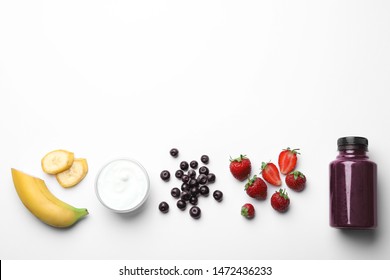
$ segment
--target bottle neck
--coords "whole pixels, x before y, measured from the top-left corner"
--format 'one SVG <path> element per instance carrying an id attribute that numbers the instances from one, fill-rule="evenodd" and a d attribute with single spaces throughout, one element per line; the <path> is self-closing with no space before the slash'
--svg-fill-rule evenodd
<path id="1" fill-rule="evenodd" d="M 339 150 L 339 153 L 338 158 L 368 158 L 367 152 L 365 149 L 353 148 L 349 148 L 344 150 Z"/>

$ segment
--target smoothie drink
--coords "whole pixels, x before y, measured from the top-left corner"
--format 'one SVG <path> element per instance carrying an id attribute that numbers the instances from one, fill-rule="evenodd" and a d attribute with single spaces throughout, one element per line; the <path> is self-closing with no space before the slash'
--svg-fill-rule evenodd
<path id="1" fill-rule="evenodd" d="M 339 154 L 335 161 L 331 162 L 330 167 L 330 226 L 337 228 L 362 229 L 374 229 L 377 225 L 377 167 L 375 163 L 369 160 L 367 155 L 368 147 L 368 139 L 361 137 L 345 137 L 338 139 Z"/>

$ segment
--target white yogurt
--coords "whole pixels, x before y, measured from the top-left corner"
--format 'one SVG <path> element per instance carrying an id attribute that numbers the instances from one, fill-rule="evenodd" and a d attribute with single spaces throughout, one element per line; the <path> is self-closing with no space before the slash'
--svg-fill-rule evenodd
<path id="1" fill-rule="evenodd" d="M 97 196 L 101 203 L 108 208 L 116 212 L 122 213 L 134 211 L 144 203 L 148 196 L 150 184 L 148 174 L 141 164 L 133 160 L 127 159 L 118 159 L 110 162 L 102 168 L 97 177 L 95 187 Z"/>

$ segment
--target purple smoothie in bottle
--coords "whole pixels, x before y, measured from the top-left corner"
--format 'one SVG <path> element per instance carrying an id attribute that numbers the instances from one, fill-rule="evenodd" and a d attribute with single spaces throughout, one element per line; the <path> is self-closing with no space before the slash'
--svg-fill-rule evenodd
<path id="1" fill-rule="evenodd" d="M 330 225 L 336 228 L 359 229 L 374 229 L 377 225 L 377 167 L 375 163 L 369 160 L 367 155 L 368 147 L 368 139 L 361 137 L 342 137 L 337 141 L 339 154 L 335 161 L 331 162 L 330 167 Z"/>

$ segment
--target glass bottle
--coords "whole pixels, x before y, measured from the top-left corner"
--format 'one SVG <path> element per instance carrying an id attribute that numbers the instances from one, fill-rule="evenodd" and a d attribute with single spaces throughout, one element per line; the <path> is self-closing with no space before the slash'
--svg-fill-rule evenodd
<path id="1" fill-rule="evenodd" d="M 337 140 L 339 154 L 334 162 L 330 162 L 330 226 L 337 228 L 362 229 L 374 229 L 377 225 L 377 165 L 368 159 L 367 153 L 368 149 L 368 140 L 363 137 L 344 137 Z"/>

